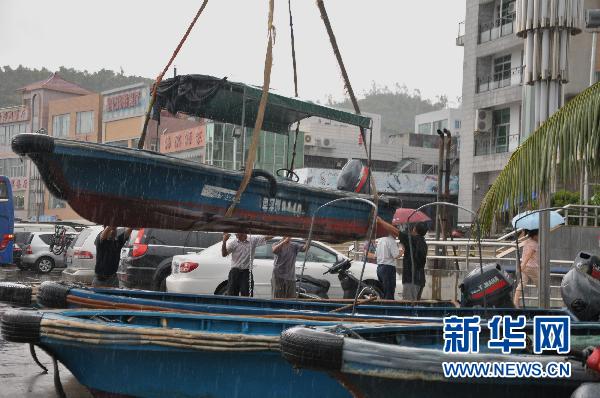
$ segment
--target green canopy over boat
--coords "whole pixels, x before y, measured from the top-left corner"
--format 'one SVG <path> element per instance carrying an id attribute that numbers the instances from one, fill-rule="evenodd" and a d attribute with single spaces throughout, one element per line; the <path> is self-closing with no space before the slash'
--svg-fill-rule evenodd
<path id="1" fill-rule="evenodd" d="M 254 126 L 262 92 L 261 88 L 253 86 L 204 75 L 182 75 L 162 81 L 157 88 L 157 97 L 155 107 L 168 110 L 172 114 L 180 112 L 217 121 L 250 127 Z M 352 125 L 366 129 L 371 128 L 372 122 L 370 118 L 352 113 L 276 94 L 269 92 L 262 130 L 278 133 L 288 133 L 292 124 L 309 117 L 314 116 Z"/>

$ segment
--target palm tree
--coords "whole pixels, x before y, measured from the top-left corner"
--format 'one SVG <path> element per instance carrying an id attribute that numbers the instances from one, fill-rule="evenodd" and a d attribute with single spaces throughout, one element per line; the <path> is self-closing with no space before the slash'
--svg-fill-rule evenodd
<path id="1" fill-rule="evenodd" d="M 485 196 L 478 211 L 481 227 L 484 232 L 489 232 L 496 214 L 505 211 L 515 214 L 519 207 L 527 204 L 532 205 L 534 193 L 538 197 L 549 193 L 552 181 L 556 177 L 563 181 L 573 178 L 586 168 L 591 175 L 599 175 L 600 160 L 600 83 L 596 83 L 582 92 L 555 113 L 533 133 L 522 144 L 511 156 L 509 161 Z"/>

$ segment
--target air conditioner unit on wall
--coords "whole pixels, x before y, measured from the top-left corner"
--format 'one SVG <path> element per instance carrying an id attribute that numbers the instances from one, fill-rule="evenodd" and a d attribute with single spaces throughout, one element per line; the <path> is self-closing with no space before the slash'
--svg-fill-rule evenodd
<path id="1" fill-rule="evenodd" d="M 334 142 L 332 139 L 328 138 L 323 138 L 321 142 L 321 146 L 325 148 L 332 148 L 334 144 Z"/>
<path id="2" fill-rule="evenodd" d="M 304 141 L 306 145 L 315 145 L 314 142 L 314 140 L 312 136 L 308 134 L 305 134 L 304 137 Z"/>
<path id="3" fill-rule="evenodd" d="M 474 131 L 479 132 L 490 132 L 492 129 L 492 111 L 488 109 L 476 109 Z"/>

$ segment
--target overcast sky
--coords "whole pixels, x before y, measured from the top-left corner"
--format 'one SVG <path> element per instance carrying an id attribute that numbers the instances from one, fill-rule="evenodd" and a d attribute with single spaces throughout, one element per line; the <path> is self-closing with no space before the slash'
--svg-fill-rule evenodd
<path id="1" fill-rule="evenodd" d="M 103 68 L 153 78 L 162 70 L 202 1 L 178 0 L 163 1 L 153 0 L 0 0 L 0 65 L 57 68 L 63 65 L 82 70 L 95 71 Z M 375 81 L 381 85 L 405 84 L 410 90 L 420 89 L 424 97 L 433 99 L 436 95 L 447 94 L 452 104 L 461 93 L 463 50 L 455 45 L 458 23 L 464 19 L 466 0 L 326 0 L 325 4 L 355 92 L 360 95 Z M 208 5 L 175 62 L 179 73 L 202 73 L 258 85 L 262 84 L 262 74 L 266 44 L 267 0 L 209 0 Z M 342 80 L 314 0 L 292 0 L 300 96 L 307 99 L 325 101 L 329 95 L 341 100 L 344 96 Z M 271 87 L 282 94 L 293 95 L 288 5 L 286 0 L 275 0 L 275 22 L 277 31 Z"/>

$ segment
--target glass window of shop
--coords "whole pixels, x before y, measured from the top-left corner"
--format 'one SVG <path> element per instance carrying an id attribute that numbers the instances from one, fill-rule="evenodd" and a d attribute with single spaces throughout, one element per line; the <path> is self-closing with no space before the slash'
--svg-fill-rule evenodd
<path id="1" fill-rule="evenodd" d="M 13 194 L 13 205 L 15 210 L 22 210 L 24 209 L 25 201 L 25 197 L 23 192 L 17 192 Z"/>
<path id="2" fill-rule="evenodd" d="M 52 135 L 55 137 L 64 137 L 68 136 L 69 132 L 70 122 L 70 114 L 63 114 L 61 115 L 57 115 L 53 116 L 53 126 Z"/>
<path id="3" fill-rule="evenodd" d="M 245 144 L 243 137 L 234 138 L 235 125 L 219 123 L 206 123 L 206 148 L 205 163 L 227 169 L 240 170 L 243 165 L 243 159 L 247 158 L 248 150 L 252 137 L 252 128 L 245 128 Z M 255 167 L 274 173 L 279 169 L 287 167 L 286 163 L 291 157 L 293 145 L 294 133 L 290 135 L 288 144 L 288 135 L 278 134 L 262 131 L 260 137 Z M 303 134 L 299 135 L 296 151 L 295 168 L 303 167 Z M 245 146 L 245 154 L 242 153 Z"/>
<path id="4" fill-rule="evenodd" d="M 431 134 L 431 123 L 423 123 L 418 125 L 418 134 Z"/>
<path id="5" fill-rule="evenodd" d="M 50 196 L 49 205 L 49 209 L 61 209 L 66 208 L 66 202 L 62 200 L 56 198 L 51 195 Z"/>
<path id="6" fill-rule="evenodd" d="M 76 134 L 90 134 L 94 132 L 93 125 L 94 115 L 94 111 L 85 111 L 81 112 L 76 112 Z"/>
<path id="7" fill-rule="evenodd" d="M 448 120 L 446 119 L 442 119 L 444 120 L 441 120 L 433 122 L 433 133 L 436 134 L 438 129 L 441 130 L 448 127 Z"/>
<path id="8" fill-rule="evenodd" d="M 27 132 L 27 123 L 17 123 L 15 124 L 0 125 L 0 146 L 10 147 L 12 139 L 18 134 L 25 133 Z"/>

